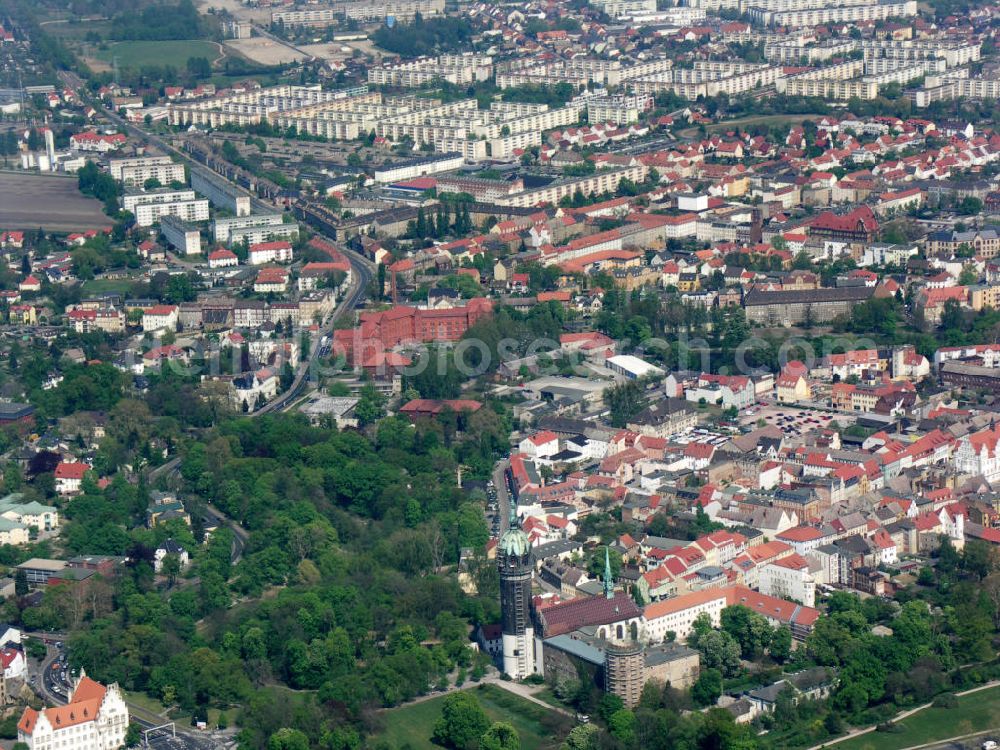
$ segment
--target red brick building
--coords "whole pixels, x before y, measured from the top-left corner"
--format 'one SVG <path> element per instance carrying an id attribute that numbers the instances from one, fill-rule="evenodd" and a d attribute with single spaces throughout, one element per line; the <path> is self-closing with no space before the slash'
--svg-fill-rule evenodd
<path id="1" fill-rule="evenodd" d="M 492 315 L 492 302 L 482 298 L 473 298 L 463 307 L 433 310 L 404 306 L 398 306 L 386 311 L 361 314 L 361 338 L 379 340 L 387 349 L 405 342 L 457 341 L 468 329 L 481 319 Z"/>
<path id="2" fill-rule="evenodd" d="M 414 421 L 420 418 L 433 418 L 446 411 L 450 411 L 457 414 L 468 413 L 473 413 L 479 410 L 482 406 L 480 402 L 467 399 L 437 400 L 432 399 L 413 399 L 399 409 L 399 414 L 405 416 Z"/>
<path id="3" fill-rule="evenodd" d="M 879 222 L 870 207 L 863 205 L 845 214 L 837 214 L 830 211 L 824 212 L 811 222 L 809 232 L 811 236 L 833 241 L 865 243 L 875 241 L 879 231 Z"/>
<path id="4" fill-rule="evenodd" d="M 385 311 L 362 313 L 359 327 L 349 330 L 338 330 L 334 332 L 334 348 L 336 356 L 344 356 L 347 362 L 353 366 L 375 361 L 381 362 L 380 356 L 387 350 L 403 343 L 449 341 L 458 341 L 475 322 L 492 315 L 492 301 L 475 297 L 462 307 L 434 310 L 417 308 L 409 306 L 397 306 Z"/>

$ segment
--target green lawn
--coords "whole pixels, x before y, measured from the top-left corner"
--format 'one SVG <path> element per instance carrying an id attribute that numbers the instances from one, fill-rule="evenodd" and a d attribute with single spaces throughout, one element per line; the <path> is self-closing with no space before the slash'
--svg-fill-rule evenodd
<path id="1" fill-rule="evenodd" d="M 551 688 L 545 687 L 533 694 L 535 697 L 552 706 L 566 710 L 570 710 L 565 704 L 556 697 Z"/>
<path id="2" fill-rule="evenodd" d="M 167 711 L 161 702 L 144 693 L 137 691 L 128 693 L 127 700 L 152 713 L 162 715 Z"/>
<path id="3" fill-rule="evenodd" d="M 904 727 L 902 732 L 873 732 L 829 746 L 838 750 L 896 750 L 952 737 L 1000 728 L 1000 686 L 959 697 L 959 705 L 956 709 L 930 708 L 921 711 L 899 722 L 899 726 Z"/>
<path id="4" fill-rule="evenodd" d="M 785 127 L 800 123 L 804 120 L 811 120 L 815 121 L 825 116 L 821 114 L 776 114 L 774 115 L 755 115 L 711 124 L 706 126 L 706 131 L 710 133 L 720 132 L 757 125 L 765 125 L 769 127 Z M 678 136 L 690 137 L 695 135 L 699 130 L 695 127 L 690 127 L 679 131 Z"/>
<path id="5" fill-rule="evenodd" d="M 45 23 L 42 28 L 49 34 L 57 37 L 67 42 L 81 42 L 89 33 L 93 33 L 102 38 L 107 38 L 111 29 L 111 23 L 107 21 L 82 20 L 72 17 L 50 19 L 50 23 Z"/>
<path id="6" fill-rule="evenodd" d="M 707 125 L 706 130 L 710 132 L 722 131 L 736 127 L 743 127 L 763 124 L 771 127 L 776 126 L 784 127 L 788 125 L 797 124 L 805 120 L 820 120 L 824 115 L 820 114 L 777 114 L 773 115 L 755 115 Z"/>
<path id="7" fill-rule="evenodd" d="M 94 295 L 109 292 L 119 292 L 126 293 L 137 280 L 126 278 L 124 279 L 94 279 L 86 281 L 82 284 L 81 292 L 85 295 Z"/>
<path id="8" fill-rule="evenodd" d="M 555 722 L 548 724 L 549 717 L 562 718 L 537 705 L 490 684 L 475 688 L 470 688 L 492 720 L 512 723 L 520 736 L 523 750 L 547 750 L 558 747 L 563 737 L 553 735 L 548 726 L 556 726 Z M 434 725 L 441 713 L 444 695 L 427 701 L 386 711 L 383 715 L 385 728 L 378 738 L 386 741 L 390 746 L 401 750 L 408 747 L 414 750 L 440 750 L 430 741 Z"/>
<path id="9" fill-rule="evenodd" d="M 92 53 L 95 58 L 110 65 L 116 56 L 120 68 L 139 68 L 143 66 L 171 66 L 179 69 L 184 68 L 188 59 L 192 57 L 202 57 L 211 62 L 221 55 L 216 44 L 203 40 L 182 40 L 180 41 L 130 41 L 116 42 L 106 45 L 106 49 L 94 48 Z"/>

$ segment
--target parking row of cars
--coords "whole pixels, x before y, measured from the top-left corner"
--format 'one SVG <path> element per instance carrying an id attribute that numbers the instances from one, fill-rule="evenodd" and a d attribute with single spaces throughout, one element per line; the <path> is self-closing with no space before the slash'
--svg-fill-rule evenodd
<path id="1" fill-rule="evenodd" d="M 781 412 L 765 415 L 764 419 L 770 424 L 777 426 L 789 434 L 798 435 L 818 427 L 826 426 L 837 414 L 831 410 L 820 410 L 812 412 L 800 412 L 796 414 Z"/>
<path id="2" fill-rule="evenodd" d="M 501 519 L 498 510 L 498 500 L 497 491 L 494 483 L 491 479 L 487 485 L 486 491 L 487 495 L 486 514 L 487 521 L 490 525 L 491 529 L 491 536 L 495 537 L 499 536 L 501 525 Z"/>

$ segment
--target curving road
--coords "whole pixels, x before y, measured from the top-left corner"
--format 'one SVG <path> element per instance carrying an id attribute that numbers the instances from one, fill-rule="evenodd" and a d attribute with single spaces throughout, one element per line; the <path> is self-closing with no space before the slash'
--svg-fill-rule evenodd
<path id="1" fill-rule="evenodd" d="M 306 361 L 300 364 L 290 388 L 283 394 L 254 412 L 249 416 L 257 416 L 264 413 L 283 410 L 293 402 L 301 393 L 320 356 L 320 343 L 323 337 L 331 334 L 337 322 L 346 314 L 351 313 L 363 298 L 371 281 L 374 277 L 374 265 L 354 252 L 348 252 L 347 257 L 352 267 L 352 282 L 349 290 L 325 323 L 313 334 L 310 344 L 310 356 Z"/>
<path id="2" fill-rule="evenodd" d="M 351 312 L 363 298 L 375 272 L 375 264 L 359 254 L 349 251 L 345 254 L 352 267 L 352 282 L 347 292 L 326 322 L 310 339 L 310 357 L 300 364 L 289 389 L 264 406 L 248 415 L 252 418 L 272 412 L 285 410 L 301 395 L 320 356 L 320 343 L 323 336 L 330 334 L 337 322 L 346 314 Z M 102 102 L 95 100 L 94 105 L 100 107 L 106 117 L 133 137 L 143 139 L 156 146 L 165 153 L 173 155 L 184 163 L 193 171 L 198 171 L 216 178 L 221 177 L 216 172 L 194 161 L 186 154 L 176 149 L 159 135 L 149 133 L 121 117 L 111 109 L 104 107 Z M 234 563 L 240 559 L 248 536 L 247 532 L 235 521 L 216 509 L 208 507 L 205 514 L 211 521 L 229 526 L 235 532 L 232 559 Z M 180 458 L 176 458 L 150 471 L 148 477 L 152 481 L 163 474 L 172 474 L 179 468 Z M 72 72 L 62 70 L 59 75 L 66 84 L 79 90 L 84 90 L 85 82 Z M 275 207 L 250 194 L 253 209 L 260 211 L 273 211 Z"/>
<path id="3" fill-rule="evenodd" d="M 289 389 L 261 408 L 248 414 L 248 418 L 255 418 L 263 414 L 290 409 L 309 383 L 309 376 L 314 370 L 320 355 L 322 337 L 331 333 L 336 323 L 347 314 L 351 313 L 363 298 L 374 275 L 374 265 L 355 253 L 348 253 L 347 257 L 352 266 L 352 282 L 347 292 L 328 319 L 311 337 L 309 358 L 300 364 Z M 235 565 L 241 558 L 250 534 L 239 523 L 211 505 L 206 505 L 204 512 L 205 518 L 219 525 L 229 526 L 234 535 L 231 559 Z M 148 472 L 147 479 L 150 484 L 161 476 L 170 476 L 178 471 L 182 458 L 178 456 Z"/>
<path id="4" fill-rule="evenodd" d="M 199 172 L 209 177 L 220 179 L 221 175 L 191 159 L 187 154 L 175 148 L 166 140 L 158 134 L 150 133 L 138 126 L 126 120 L 113 110 L 105 106 L 101 100 L 95 99 L 90 103 L 113 123 L 132 137 L 143 140 L 154 145 L 164 153 L 175 157 L 186 165 L 193 172 Z M 59 76 L 67 85 L 79 91 L 86 91 L 85 82 L 77 75 L 69 71 L 60 71 Z M 242 192 L 249 195 L 251 199 L 252 210 L 273 212 L 276 207 L 261 200 L 241 187 L 233 185 Z"/>
<path id="5" fill-rule="evenodd" d="M 289 409 L 302 394 L 316 368 L 320 355 L 322 338 L 330 334 L 338 321 L 352 312 L 363 298 L 375 273 L 375 264 L 359 254 L 349 251 L 345 254 L 352 267 L 352 281 L 346 293 L 325 323 L 311 336 L 309 357 L 298 365 L 292 384 L 286 391 L 264 406 L 248 415 L 251 419 L 264 414 Z M 66 702 L 69 687 L 61 680 L 62 668 L 57 664 L 62 652 L 50 645 L 34 688 L 48 702 L 57 704 Z M 134 137 L 143 139 L 183 161 L 193 171 L 200 171 L 218 177 L 214 171 L 195 162 L 157 135 L 148 133 L 98 102 L 94 103 L 103 110 L 106 117 Z M 150 739 L 149 746 L 159 750 L 210 750 L 223 744 L 204 733 L 178 728 L 176 736 L 158 736 Z M 205 506 L 205 517 L 217 524 L 228 526 L 233 532 L 232 562 L 236 564 L 241 558 L 250 534 L 239 523 L 214 507 Z M 132 719 L 145 729 L 164 723 L 162 718 L 141 707 L 129 703 Z M 182 458 L 177 457 L 149 471 L 146 478 L 151 481 L 178 471 Z M 84 81 L 71 72 L 62 71 L 59 76 L 70 86 L 84 91 Z M 274 211 L 273 207 L 251 194 L 252 209 L 259 211 Z M 34 634 L 48 640 L 64 639 L 64 634 Z"/>
<path id="6" fill-rule="evenodd" d="M 66 703 L 72 686 L 72 677 L 69 673 L 64 650 L 52 644 L 62 642 L 65 634 L 57 633 L 25 633 L 22 635 L 48 640 L 46 655 L 37 670 L 33 670 L 33 662 L 29 669 L 32 689 L 49 705 L 61 705 Z M 156 750 L 214 750 L 223 744 L 206 732 L 194 730 L 182 726 L 175 727 L 176 735 L 167 734 L 167 730 L 150 737 L 146 747 Z M 168 723 L 163 717 L 129 701 L 126 694 L 126 702 L 129 708 L 130 720 L 145 730 Z"/>

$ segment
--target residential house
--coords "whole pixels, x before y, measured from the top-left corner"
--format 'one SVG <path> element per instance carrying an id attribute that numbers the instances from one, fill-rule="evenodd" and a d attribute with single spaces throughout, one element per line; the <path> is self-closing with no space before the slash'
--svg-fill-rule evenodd
<path id="1" fill-rule="evenodd" d="M 82 482 L 85 474 L 92 469 L 89 465 L 81 462 L 60 462 L 56 467 L 54 472 L 55 480 L 55 491 L 62 496 L 68 496 L 78 494 L 82 488 Z"/>

